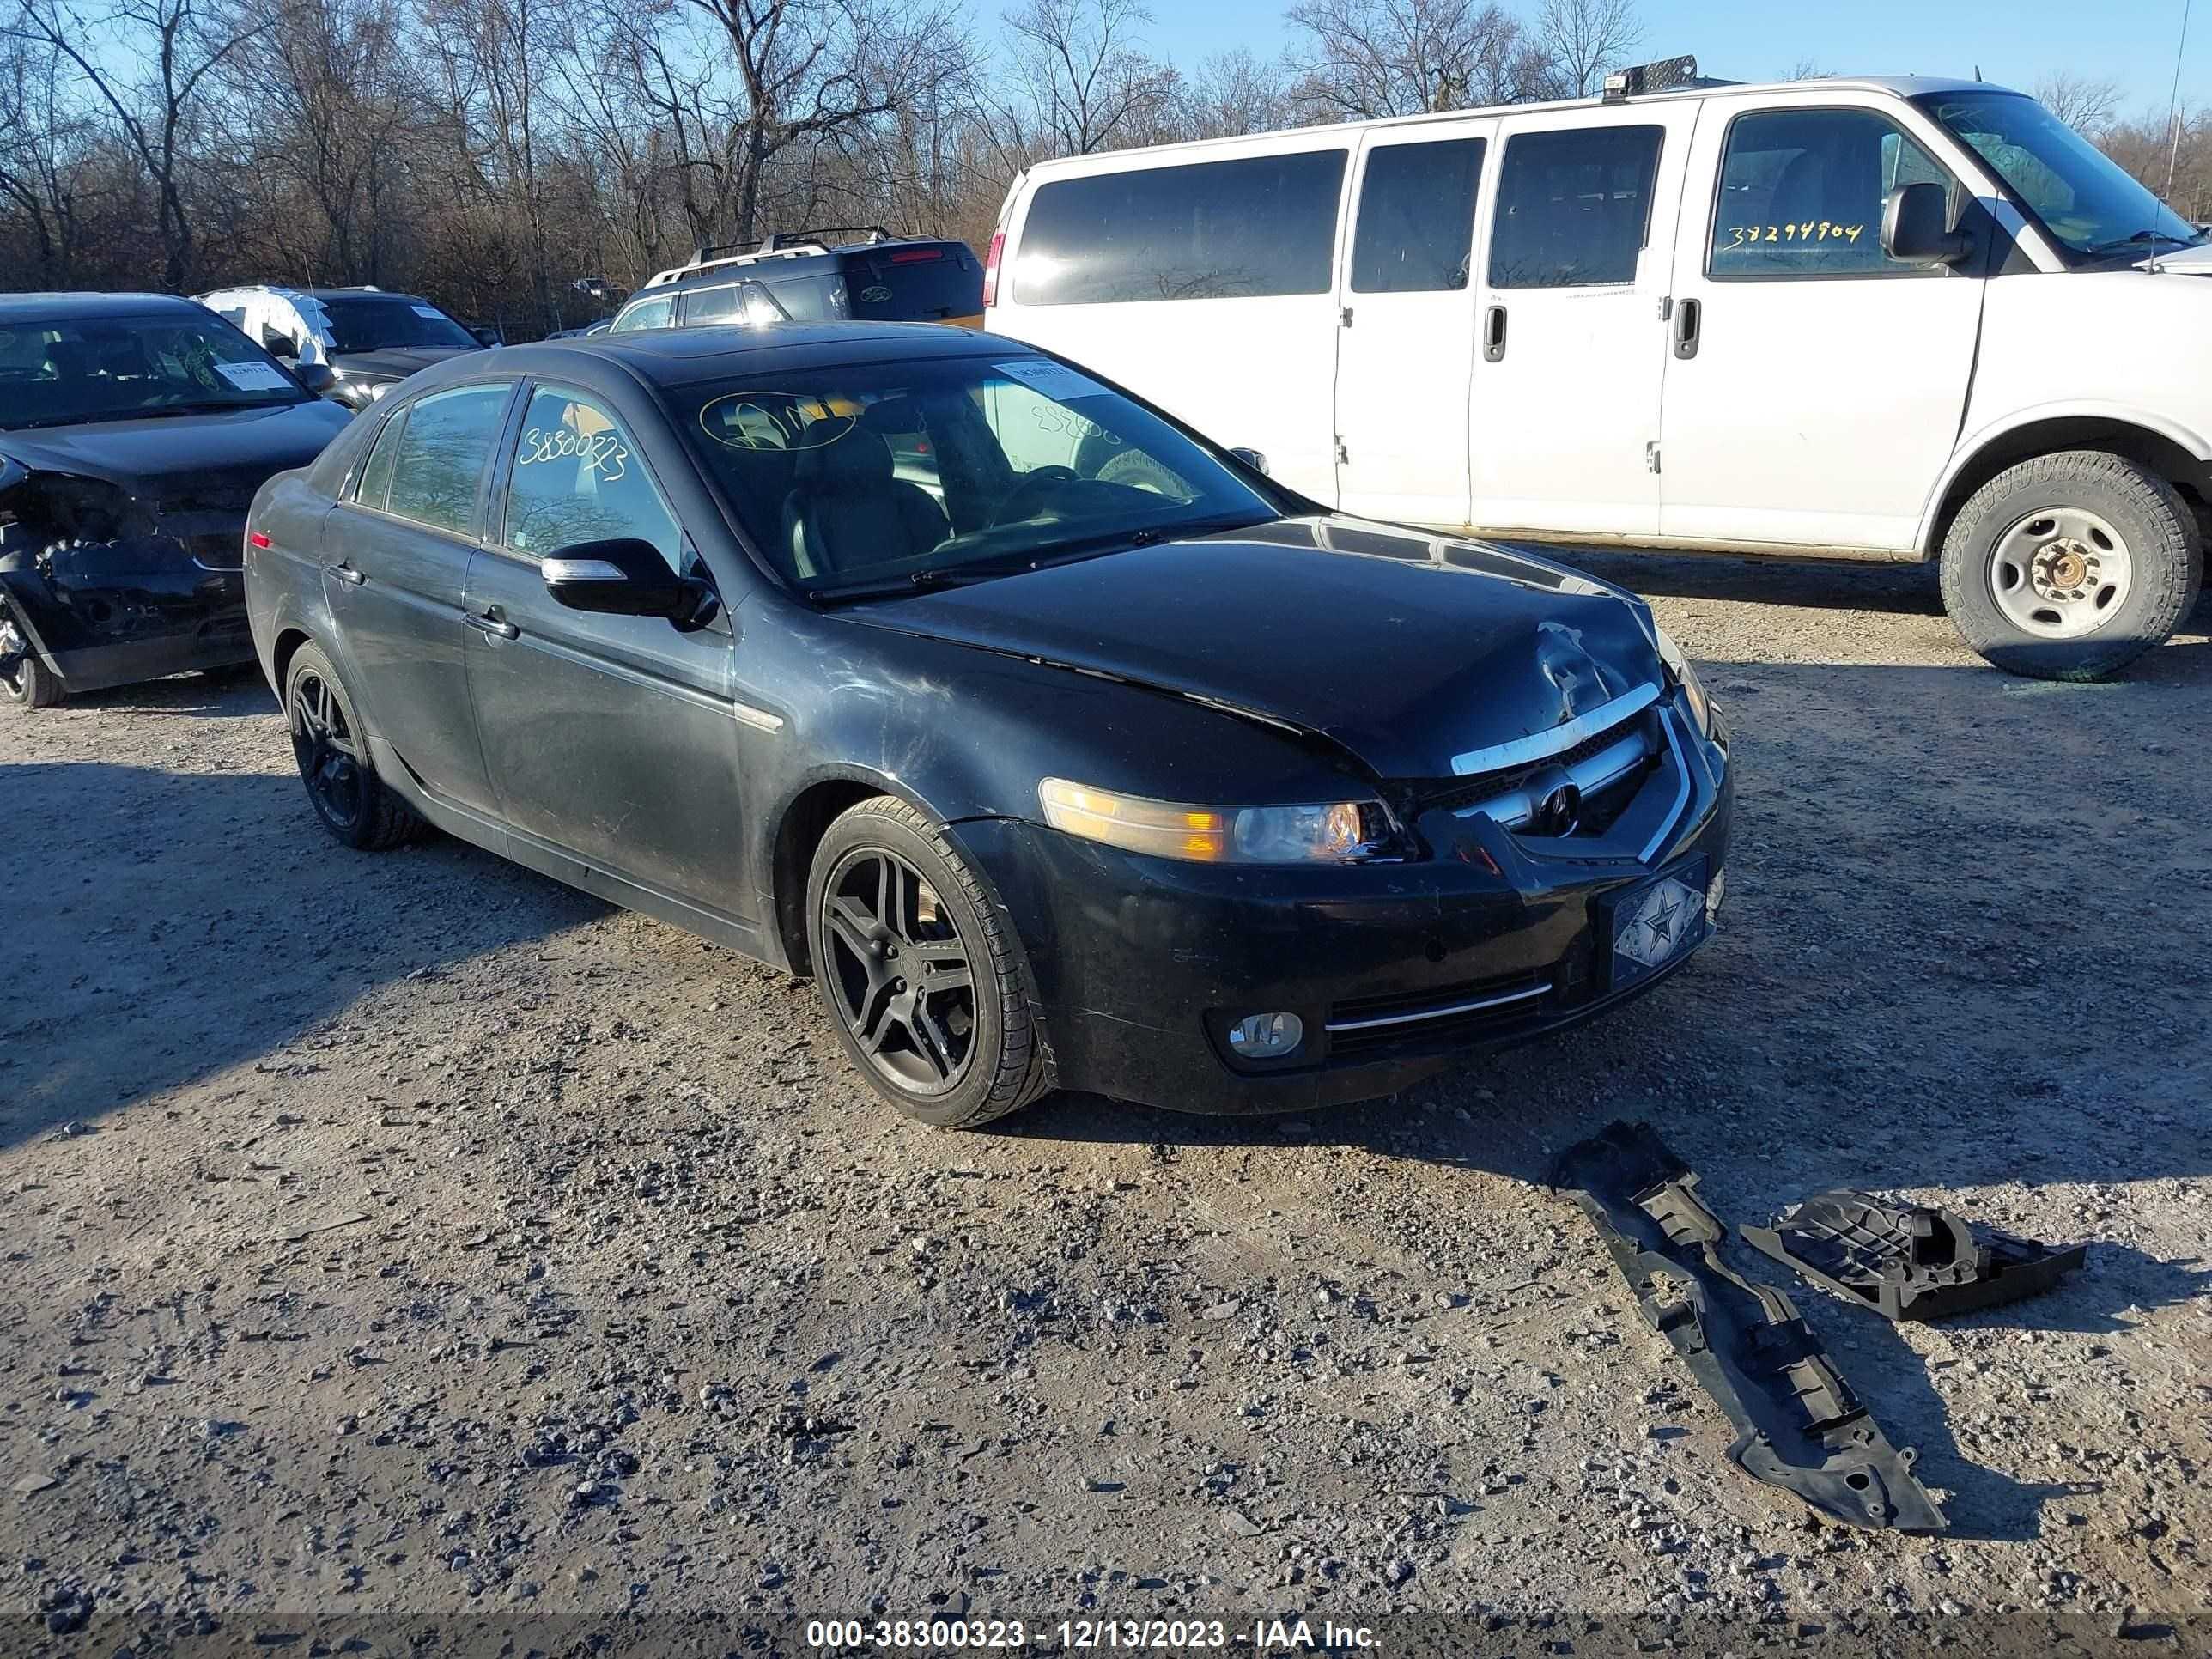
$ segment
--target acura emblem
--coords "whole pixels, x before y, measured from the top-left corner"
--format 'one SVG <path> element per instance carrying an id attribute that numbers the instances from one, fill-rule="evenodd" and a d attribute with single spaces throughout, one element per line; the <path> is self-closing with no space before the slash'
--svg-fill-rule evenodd
<path id="1" fill-rule="evenodd" d="M 1558 836 L 1571 833 L 1578 818 L 1580 802 L 1579 789 L 1572 784 L 1564 784 L 1550 791 L 1538 805 L 1533 817 L 1531 827 L 1540 834 Z"/>

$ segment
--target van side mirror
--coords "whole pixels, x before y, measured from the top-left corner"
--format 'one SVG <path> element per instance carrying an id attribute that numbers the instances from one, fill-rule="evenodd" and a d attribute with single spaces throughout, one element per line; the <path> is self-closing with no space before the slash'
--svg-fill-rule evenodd
<path id="1" fill-rule="evenodd" d="M 298 346 L 289 336 L 276 331 L 264 328 L 261 332 L 261 343 L 273 356 L 286 362 L 295 361 L 298 356 Z"/>
<path id="2" fill-rule="evenodd" d="M 566 544 L 549 555 L 541 564 L 541 576 L 552 598 L 568 608 L 598 613 L 656 617 L 682 621 L 695 617 L 709 592 L 705 583 L 676 574 L 657 548 L 644 539 L 623 538 Z"/>
<path id="3" fill-rule="evenodd" d="M 1950 226 L 1949 191 L 1935 182 L 1921 181 L 1894 189 L 1885 198 L 1880 234 L 1881 249 L 1892 260 L 1917 264 L 1953 264 L 1966 258 L 1972 249 L 1972 238 Z"/>
<path id="4" fill-rule="evenodd" d="M 1267 458 L 1263 453 L 1251 447 L 1232 447 L 1229 453 L 1237 459 L 1251 469 L 1263 475 L 1270 475 Z"/>

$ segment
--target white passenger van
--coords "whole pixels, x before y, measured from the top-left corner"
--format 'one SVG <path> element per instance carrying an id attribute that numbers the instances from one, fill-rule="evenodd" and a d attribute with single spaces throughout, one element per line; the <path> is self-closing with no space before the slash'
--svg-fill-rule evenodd
<path id="1" fill-rule="evenodd" d="M 2111 672 L 2168 635 L 2197 595 L 2211 477 L 2212 252 L 2204 237 L 2031 98 L 1984 83 L 1881 77 L 1751 86 L 1697 81 L 1690 60 L 1674 62 L 1675 89 L 1644 93 L 1661 76 L 1616 75 L 1604 100 L 1429 115 L 1091 155 L 1038 164 L 1015 181 L 986 259 L 986 325 L 1095 368 L 1220 441 L 1259 451 L 1279 481 L 1341 511 L 1442 529 L 1582 544 L 1870 560 L 1941 560 L 1945 605 L 1966 640 L 1991 662 L 2028 675 L 2086 679 Z M 1115 462 L 1104 440 L 1079 444 L 1066 464 L 1091 477 Z"/>

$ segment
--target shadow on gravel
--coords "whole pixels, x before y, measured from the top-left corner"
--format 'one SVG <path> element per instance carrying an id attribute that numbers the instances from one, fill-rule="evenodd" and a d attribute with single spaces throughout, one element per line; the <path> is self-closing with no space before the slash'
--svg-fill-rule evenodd
<path id="1" fill-rule="evenodd" d="M 441 836 L 387 854 L 353 854 L 327 837 L 293 775 L 174 773 L 107 763 L 0 763 L 0 793 L 21 835 L 0 866 L 0 906 L 13 968 L 0 1000 L 0 1149 L 49 1133 L 97 1133 L 104 1114 L 226 1067 L 258 1060 L 278 1092 L 291 1066 L 320 1069 L 312 1058 L 274 1053 L 374 988 L 405 977 L 435 978 L 446 965 L 564 931 L 607 912 L 602 902 Z M 267 714 L 266 694 L 250 686 L 229 694 L 246 712 Z"/>
<path id="2" fill-rule="evenodd" d="M 270 714 L 278 706 L 257 666 L 249 664 L 209 672 L 196 672 L 69 696 L 63 710 L 115 711 L 140 714 L 227 718 Z"/>
<path id="3" fill-rule="evenodd" d="M 1932 565 L 1876 562 L 1814 562 L 1717 555 L 1692 556 L 1626 553 L 1592 548 L 1548 547 L 1533 544 L 1510 544 L 1540 556 L 1553 558 L 1641 594 L 1843 611 L 1941 616 L 1942 609 L 1936 573 Z"/>

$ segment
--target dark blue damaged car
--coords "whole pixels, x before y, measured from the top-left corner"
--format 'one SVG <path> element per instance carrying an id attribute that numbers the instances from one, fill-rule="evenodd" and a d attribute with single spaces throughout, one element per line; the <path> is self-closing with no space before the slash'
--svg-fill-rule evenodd
<path id="1" fill-rule="evenodd" d="M 359 419 L 312 467 L 273 479 L 254 502 L 246 558 L 250 621 L 316 816 L 349 848 L 389 847 L 428 824 L 817 981 L 852 1064 L 903 1112 L 938 1126 L 981 1124 L 1059 1086 L 1195 1111 L 1298 1110 L 1390 1092 L 1489 1048 L 1559 1030 L 1656 988 L 1692 956 L 1722 896 L 1731 798 L 1727 728 L 1683 657 L 1635 597 L 1545 560 L 1334 516 L 1273 483 L 1260 457 L 1216 447 L 1120 388 L 1030 347 L 957 331 L 884 325 L 644 331 L 477 354 L 429 368 Z"/>

